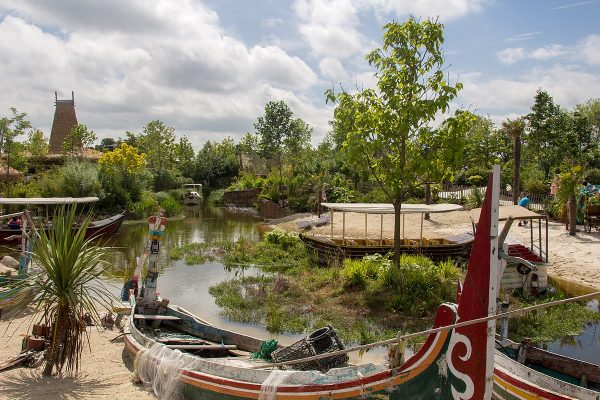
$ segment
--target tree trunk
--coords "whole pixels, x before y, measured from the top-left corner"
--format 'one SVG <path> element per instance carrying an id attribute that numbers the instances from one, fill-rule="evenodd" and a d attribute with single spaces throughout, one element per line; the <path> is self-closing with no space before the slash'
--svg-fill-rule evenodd
<path id="1" fill-rule="evenodd" d="M 393 204 L 395 212 L 394 217 L 394 240 L 393 261 L 395 266 L 398 267 L 400 258 L 400 236 L 401 214 L 401 207 L 402 203 L 400 198 L 398 196 Z"/>
<path id="2" fill-rule="evenodd" d="M 520 177 L 521 155 L 521 135 L 516 135 L 514 142 L 514 167 L 513 192 L 513 202 L 515 205 L 518 204 L 520 189 Z"/>
<path id="3" fill-rule="evenodd" d="M 431 196 L 431 185 L 429 182 L 425 184 L 425 204 L 427 205 L 431 204 L 432 199 Z M 424 218 L 425 220 L 429 220 L 430 219 L 430 215 L 429 213 L 425 213 Z"/>
<path id="4" fill-rule="evenodd" d="M 577 212 L 576 201 L 574 196 L 571 196 L 567 202 L 568 212 L 569 234 L 569 235 L 574 236 L 576 235 L 576 228 Z"/>

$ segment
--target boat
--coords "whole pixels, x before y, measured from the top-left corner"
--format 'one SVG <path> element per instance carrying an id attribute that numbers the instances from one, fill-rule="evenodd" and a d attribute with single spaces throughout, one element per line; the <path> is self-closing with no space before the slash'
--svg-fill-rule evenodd
<path id="1" fill-rule="evenodd" d="M 468 264 L 467 274 L 457 304 L 444 303 L 437 309 L 433 329 L 415 334 L 428 337 L 419 352 L 403 362 L 403 340 L 413 335 L 397 336 L 383 343 L 392 345 L 394 355 L 388 363 L 350 365 L 342 355 L 361 348 L 346 349 L 330 336 L 325 347 L 320 340 L 333 329 L 327 327 L 288 347 L 279 347 L 273 354 L 284 354 L 283 362 L 275 363 L 253 358 L 250 353 L 260 352 L 267 341 L 214 326 L 158 297 L 156 290 L 157 276 L 156 257 L 164 229 L 159 217 L 150 221 L 148 241 L 149 254 L 148 269 L 143 291 L 126 323 L 124 340 L 126 350 L 135 361 L 136 371 L 145 383 L 151 384 L 160 398 L 176 393 L 185 399 L 356 399 L 370 397 L 381 399 L 491 399 L 492 384 L 498 255 L 496 250 L 498 245 L 497 221 L 498 189 L 488 190 Z M 489 181 L 489 187 L 499 188 L 499 166 Z M 310 365 L 306 371 L 299 365 Z"/>
<path id="2" fill-rule="evenodd" d="M 346 258 L 357 259 L 367 255 L 380 254 L 384 255 L 393 251 L 394 239 L 383 237 L 383 214 L 395 214 L 393 204 L 350 203 L 322 203 L 322 205 L 330 210 L 328 221 L 331 227 L 331 235 L 323 235 L 308 233 L 301 233 L 300 238 L 308 249 L 314 254 L 319 263 L 326 264 L 333 262 L 340 262 Z M 425 214 L 440 213 L 462 210 L 462 206 L 453 204 L 435 204 L 431 205 L 419 204 L 404 204 L 401 210 L 402 217 L 401 226 L 400 252 L 404 254 L 420 254 L 428 257 L 436 261 L 451 258 L 467 258 L 469 254 L 474 238 L 470 232 L 453 234 L 446 237 L 427 238 L 423 236 L 423 220 Z M 365 232 L 367 232 L 367 217 L 372 214 L 379 215 L 380 231 L 379 237 L 346 237 L 345 230 L 345 216 L 347 212 L 365 214 Z M 406 238 L 404 234 L 404 214 L 420 214 L 421 218 L 420 238 Z M 334 236 L 334 211 L 342 212 L 342 236 Z"/>
<path id="3" fill-rule="evenodd" d="M 95 202 L 99 200 L 97 197 L 89 197 L 75 198 L 68 197 L 64 198 L 0 198 L 0 205 L 33 206 L 42 206 L 70 204 L 83 204 Z M 112 235 L 117 233 L 125 217 L 125 211 L 110 217 L 96 221 L 92 221 L 87 228 L 85 238 L 92 238 Z M 7 224 L 0 224 L 0 245 L 14 245 L 16 242 L 10 239 L 20 230 L 12 228 Z"/>
<path id="4" fill-rule="evenodd" d="M 202 184 L 182 184 L 183 196 L 183 203 L 190 206 L 197 205 L 201 204 L 202 198 Z"/>
<path id="5" fill-rule="evenodd" d="M 508 340 L 498 343 L 494 356 L 494 398 L 501 400 L 532 399 L 564 400 L 571 399 L 596 400 L 600 399 L 600 366 L 547 351 L 533 346 L 529 342 L 517 343 Z"/>
<path id="6" fill-rule="evenodd" d="M 509 257 L 499 285 L 501 290 L 520 290 L 526 295 L 535 295 L 543 293 L 548 287 L 548 276 L 547 272 L 549 259 L 548 254 L 548 216 L 539 214 L 517 205 L 499 206 L 499 221 L 507 223 L 510 218 L 511 222 L 518 221 L 527 221 L 530 233 L 528 242 L 524 243 L 508 235 L 505 240 L 506 252 Z M 469 215 L 473 225 L 473 231 L 477 230 L 476 225 L 481 208 L 470 210 Z M 527 260 L 527 265 L 521 260 Z"/>

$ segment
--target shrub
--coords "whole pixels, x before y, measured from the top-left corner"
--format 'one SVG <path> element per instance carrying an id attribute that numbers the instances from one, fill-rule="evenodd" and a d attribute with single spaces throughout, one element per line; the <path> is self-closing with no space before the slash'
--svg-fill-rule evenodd
<path id="1" fill-rule="evenodd" d="M 148 191 L 142 191 L 141 195 L 139 200 L 131 203 L 129 210 L 131 215 L 135 219 L 143 219 L 149 216 L 154 212 L 158 210 L 159 206 L 152 193 Z"/>
<path id="2" fill-rule="evenodd" d="M 531 194 L 545 195 L 549 193 L 550 186 L 546 183 L 540 179 L 534 179 L 527 181 L 524 185 L 524 189 L 526 193 Z"/>
<path id="3" fill-rule="evenodd" d="M 262 188 L 265 179 L 261 176 L 248 173 L 242 173 L 242 175 L 236 178 L 236 179 L 227 189 L 227 191 L 241 190 L 257 188 Z"/>
<path id="4" fill-rule="evenodd" d="M 478 208 L 482 206 L 484 197 L 482 191 L 478 188 L 473 188 L 471 192 L 468 196 L 466 200 L 465 207 L 470 210 L 471 209 Z"/>
<path id="5" fill-rule="evenodd" d="M 358 260 L 346 259 L 343 264 L 343 269 L 341 274 L 344 281 L 344 287 L 353 287 L 366 288 L 370 280 L 376 280 L 382 267 L 386 262 L 383 260 L 390 261 L 389 259 L 385 259 L 379 255 L 373 256 L 366 256 L 362 259 Z"/>
<path id="6" fill-rule="evenodd" d="M 167 194 L 167 197 L 160 200 L 157 200 L 160 206 L 164 211 L 166 216 L 170 217 L 181 213 L 182 209 L 182 205 L 180 201 Z M 163 192 L 158 192 L 161 193 L 167 193 Z"/>
<path id="7" fill-rule="evenodd" d="M 224 202 L 224 194 L 225 190 L 223 189 L 218 189 L 210 192 L 207 199 L 208 204 L 212 205 L 213 206 L 223 206 Z"/>

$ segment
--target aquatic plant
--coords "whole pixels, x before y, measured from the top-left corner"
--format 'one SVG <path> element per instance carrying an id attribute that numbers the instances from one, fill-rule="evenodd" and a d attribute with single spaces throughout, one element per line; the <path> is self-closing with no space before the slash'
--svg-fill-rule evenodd
<path id="1" fill-rule="evenodd" d="M 39 292 L 34 301 L 35 307 L 43 312 L 43 319 L 49 322 L 51 329 L 50 345 L 46 353 L 44 375 L 51 375 L 55 367 L 60 373 L 66 365 L 67 372 L 77 372 L 84 344 L 89 341 L 86 329 L 85 316 L 89 316 L 96 324 L 100 324 L 98 305 L 110 306 L 110 302 L 114 298 L 104 286 L 99 278 L 105 258 L 109 248 L 103 247 L 84 237 L 93 216 L 89 213 L 79 219 L 74 205 L 58 207 L 54 214 L 52 230 L 38 230 L 39 236 L 34 242 L 33 257 L 38 266 L 42 269 L 43 274 L 37 283 Z"/>

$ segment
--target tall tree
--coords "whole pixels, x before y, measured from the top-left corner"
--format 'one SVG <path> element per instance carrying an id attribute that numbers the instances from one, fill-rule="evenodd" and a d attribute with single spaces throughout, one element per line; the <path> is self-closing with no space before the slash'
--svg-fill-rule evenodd
<path id="1" fill-rule="evenodd" d="M 433 130 L 428 127 L 438 113 L 447 111 L 450 103 L 462 87 L 460 83 L 453 85 L 445 79 L 443 51 L 443 25 L 432 20 L 420 21 L 411 18 L 401 25 L 395 22 L 385 25 L 383 48 L 372 51 L 367 57 L 368 62 L 376 68 L 377 90 L 367 89 L 351 94 L 343 91 L 336 96 L 332 90 L 325 92 L 328 100 L 337 101 L 334 117 L 335 128 L 344 136 L 343 148 L 349 160 L 358 166 L 365 165 L 394 207 L 395 213 L 394 242 L 394 259 L 397 264 L 400 256 L 400 220 L 402 203 L 406 201 L 410 190 L 421 183 L 426 168 L 435 163 L 441 174 L 451 174 L 459 165 L 451 165 L 462 153 L 464 133 L 472 121 L 471 113 L 457 112 L 448 124 L 457 128 L 452 130 Z M 440 150 L 425 161 L 420 155 L 423 141 L 429 142 Z"/>
<path id="2" fill-rule="evenodd" d="M 40 166 L 43 158 L 48 154 L 49 146 L 47 138 L 41 130 L 37 129 L 30 130 L 26 144 L 27 151 L 29 152 L 31 164 L 35 169 L 36 171 L 40 169 Z"/>
<path id="3" fill-rule="evenodd" d="M 513 143 L 513 151 L 514 171 L 512 188 L 513 190 L 513 203 L 517 205 L 520 191 L 521 152 L 522 146 L 522 139 L 525 128 L 525 120 L 522 118 L 518 118 L 513 120 L 508 119 L 502 123 L 502 131 L 510 138 Z"/>
<path id="4" fill-rule="evenodd" d="M 2 117 L 0 120 L 0 145 L 3 153 L 6 158 L 6 167 L 5 171 L 0 171 L 0 173 L 6 172 L 6 197 L 10 197 L 10 172 L 11 164 L 23 167 L 25 166 L 25 159 L 23 155 L 24 146 L 19 142 L 14 139 L 24 134 L 27 129 L 31 128 L 30 122 L 26 119 L 27 113 L 19 113 L 16 108 L 11 107 L 11 117 Z"/>
<path id="5" fill-rule="evenodd" d="M 175 152 L 177 163 L 178 168 L 184 177 L 189 178 L 193 178 L 195 171 L 195 153 L 193 148 L 187 137 L 183 135 L 180 139 L 175 148 Z"/>
<path id="6" fill-rule="evenodd" d="M 143 133 L 137 135 L 130 132 L 126 133 L 127 137 L 126 142 L 146 154 L 147 166 L 154 171 L 158 171 L 173 170 L 176 158 L 175 154 L 176 140 L 174 128 L 166 126 L 161 120 L 152 120 L 143 129 Z"/>
<path id="7" fill-rule="evenodd" d="M 565 111 L 555 104 L 553 99 L 547 92 L 540 89 L 537 92 L 530 113 L 525 117 L 528 123 L 528 127 L 526 139 L 528 149 L 533 153 L 535 161 L 544 174 L 544 179 L 549 180 L 552 168 L 560 165 L 564 158 L 565 150 L 569 145 L 565 139 L 564 133 L 566 129 Z"/>

